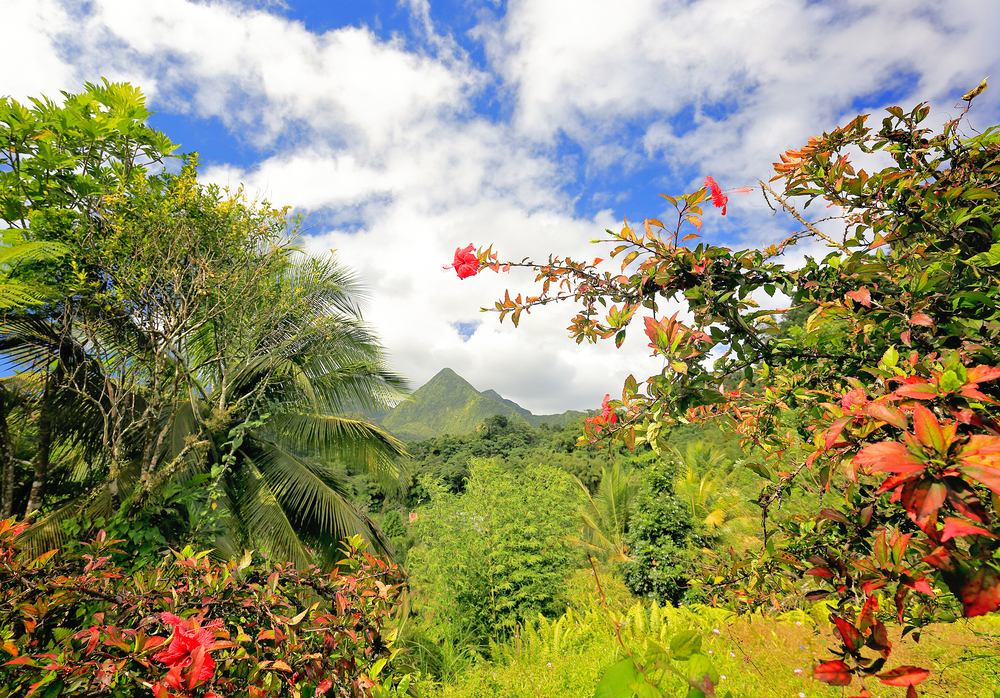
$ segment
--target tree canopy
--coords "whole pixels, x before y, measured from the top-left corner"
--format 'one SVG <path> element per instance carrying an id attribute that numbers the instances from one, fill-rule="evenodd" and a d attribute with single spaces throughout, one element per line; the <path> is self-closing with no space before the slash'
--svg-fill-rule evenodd
<path id="1" fill-rule="evenodd" d="M 4 144 L 0 195 L 5 224 L 17 234 L 22 263 L 7 266 L 9 282 L 45 291 L 0 316 L 0 350 L 18 369 L 5 383 L 4 421 L 30 433 L 30 460 L 16 458 L 9 428 L 4 430 L 3 516 L 13 512 L 15 498 L 28 516 L 39 511 L 21 544 L 46 549 L 60 542 L 69 520 L 100 521 L 134 532 L 146 506 L 173 506 L 180 535 L 208 540 L 226 555 L 251 546 L 300 564 L 337 557 L 338 542 L 358 532 L 381 546 L 385 541 L 372 521 L 350 502 L 334 464 L 339 459 L 370 470 L 390 490 L 399 477 L 403 445 L 377 426 L 345 415 L 392 406 L 404 381 L 387 367 L 384 351 L 361 317 L 361 287 L 355 276 L 333 260 L 307 256 L 298 248 L 299 220 L 284 209 L 197 182 L 197 155 L 186 156 L 178 174 L 156 170 L 175 148 L 168 138 L 144 125 L 148 113 L 142 93 L 129 85 L 104 82 L 58 102 L 37 98 L 29 108 L 7 98 L 0 102 L 0 139 Z M 60 473 L 70 473 L 58 492 L 46 493 Z M 18 474 L 24 462 L 30 463 L 30 488 Z"/>

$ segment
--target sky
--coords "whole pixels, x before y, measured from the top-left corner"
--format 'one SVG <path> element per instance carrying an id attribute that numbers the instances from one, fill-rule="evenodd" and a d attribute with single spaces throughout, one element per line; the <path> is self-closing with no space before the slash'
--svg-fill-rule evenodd
<path id="1" fill-rule="evenodd" d="M 457 247 L 493 245 L 503 259 L 607 256 L 608 248 L 589 243 L 610 228 L 667 214 L 662 194 L 697 190 L 709 174 L 726 190 L 768 180 L 777 155 L 860 114 L 929 102 L 933 127 L 961 113 L 960 96 L 992 73 L 999 84 L 975 100 L 966 129 L 983 129 L 1000 121 L 1000 12 L 983 0 L 616 0 L 373 0 L 347 3 L 340 0 L 156 0 L 0 0 L 7 60 L 0 72 L 0 94 L 18 99 L 76 91 L 103 78 L 140 85 L 155 113 L 148 122 L 202 160 L 201 177 L 306 215 L 303 243 L 312 254 L 331 254 L 358 273 L 367 294 L 364 318 L 382 339 L 392 366 L 417 388 L 447 366 L 481 390 L 493 389 L 537 414 L 598 407 L 605 393 L 616 396 L 629 372 L 641 379 L 660 370 L 637 326 L 623 346 L 576 344 L 566 333 L 575 308 L 549 305 L 523 317 L 518 329 L 479 308 L 492 305 L 505 292 L 537 293 L 531 273 L 483 274 L 462 281 L 446 269 Z M 757 248 L 781 240 L 792 230 L 787 216 L 774 216 L 759 194 L 731 198 L 726 217 L 708 211 L 703 231 L 710 242 Z"/>

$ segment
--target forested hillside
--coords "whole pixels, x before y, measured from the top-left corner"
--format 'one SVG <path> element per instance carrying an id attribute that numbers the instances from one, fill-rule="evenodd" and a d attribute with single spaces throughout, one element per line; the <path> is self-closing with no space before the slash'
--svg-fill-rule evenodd
<path id="1" fill-rule="evenodd" d="M 480 392 L 449 368 L 444 368 L 427 383 L 415 391 L 405 400 L 386 413 L 376 416 L 380 424 L 399 438 L 407 441 L 424 439 L 451 434 L 464 434 L 473 431 L 488 418 L 500 414 L 513 422 L 522 422 L 537 428 L 545 424 L 551 427 L 560 427 L 585 416 L 584 412 L 572 411 L 549 415 L 535 415 L 491 389 Z"/>

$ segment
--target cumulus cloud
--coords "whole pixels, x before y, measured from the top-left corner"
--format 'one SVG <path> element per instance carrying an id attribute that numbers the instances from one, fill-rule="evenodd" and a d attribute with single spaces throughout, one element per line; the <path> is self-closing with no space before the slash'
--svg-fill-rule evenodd
<path id="1" fill-rule="evenodd" d="M 563 131 L 595 151 L 597 146 L 620 141 L 622 123 L 639 121 L 643 154 L 674 164 L 693 164 L 745 178 L 762 174 L 775 155 L 819 130 L 828 129 L 858 112 L 887 106 L 886 101 L 912 102 L 930 99 L 937 109 L 945 109 L 1000 62 L 1000 16 L 974 0 L 922 1 L 853 0 L 840 3 L 818 3 L 801 0 L 718 0 L 698 2 L 627 0 L 613 4 L 570 0 L 514 0 L 501 20 L 482 28 L 494 64 L 515 93 L 515 123 L 524 134 L 544 141 Z M 998 100 L 992 96 L 987 111 L 995 117 Z"/>
<path id="2" fill-rule="evenodd" d="M 360 22 L 320 32 L 282 15 L 280 1 L 92 0 L 5 0 L 7 40 L 16 42 L 24 69 L 0 74 L 0 93 L 23 96 L 79 89 L 82 82 L 105 76 L 139 83 L 160 111 L 219 120 L 250 152 L 240 162 L 215 162 L 203 176 L 310 214 L 306 248 L 320 254 L 336 248 L 338 259 L 358 270 L 371 295 L 365 318 L 374 326 L 400 369 L 417 387 L 447 365 L 481 389 L 492 388 L 539 414 L 597 406 L 605 393 L 616 394 L 629 372 L 640 378 L 660 370 L 637 326 L 624 347 L 577 345 L 567 338 L 570 307 L 541 307 L 515 328 L 479 311 L 505 293 L 531 289 L 530 274 L 485 275 L 462 281 L 443 269 L 458 246 L 495 244 L 503 256 L 544 258 L 550 253 L 607 257 L 586 242 L 621 224 L 621 191 L 600 188 L 589 201 L 607 210 L 579 213 L 579 177 L 598 181 L 614 172 L 635 187 L 652 188 L 650 180 L 627 180 L 634 172 L 662 171 L 655 185 L 674 192 L 697 186 L 708 172 L 727 188 L 765 179 L 775 155 L 863 110 L 930 98 L 939 124 L 960 94 L 990 73 L 1000 74 L 1000 17 L 971 0 L 816 3 L 803 0 L 586 1 L 582 0 L 512 0 L 504 9 L 470 6 L 482 22 L 470 32 L 456 31 L 432 0 L 406 0 L 399 5 L 410 16 L 410 33 L 381 37 Z M 725 219 L 712 210 L 706 217 L 706 233 L 753 245 L 773 241 L 790 230 L 758 197 L 733 197 Z M 998 115 L 996 93 L 989 91 L 977 103 L 977 118 L 992 124 Z M 486 61 L 469 57 L 483 47 Z"/>

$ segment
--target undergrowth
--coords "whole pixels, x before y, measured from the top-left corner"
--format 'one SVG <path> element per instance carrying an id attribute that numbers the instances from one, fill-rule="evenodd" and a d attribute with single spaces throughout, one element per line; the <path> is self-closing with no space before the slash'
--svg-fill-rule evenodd
<path id="1" fill-rule="evenodd" d="M 635 603 L 625 608 L 621 599 L 612 599 L 607 610 L 597 602 L 573 604 L 556 620 L 542 618 L 519 629 L 509 641 L 491 646 L 486 660 L 486 652 L 442 681 L 423 680 L 418 691 L 423 698 L 591 698 L 603 671 L 627 655 L 623 645 L 641 658 L 649 639 L 668 645 L 671 636 L 683 630 L 698 629 L 704 638 L 703 649 L 710 653 L 723 679 L 719 688 L 747 698 L 841 698 L 859 693 L 858 684 L 838 689 L 811 679 L 812 665 L 828 655 L 827 646 L 837 646 L 825 619 L 830 609 L 821 603 L 808 610 L 796 610 L 777 616 L 737 616 L 724 610 L 701 605 L 677 608 Z M 994 688 L 1000 685 L 1000 618 L 987 617 L 927 627 L 919 638 L 893 636 L 895 664 L 931 667 L 931 678 L 921 686 L 921 696 L 957 698 L 994 698 Z M 874 680 L 867 685 L 874 698 L 901 697 L 906 689 L 885 686 Z M 686 695 L 679 682 L 675 687 L 666 677 L 661 684 L 668 696 Z M 616 638 L 612 617 L 621 625 L 622 643 Z"/>

